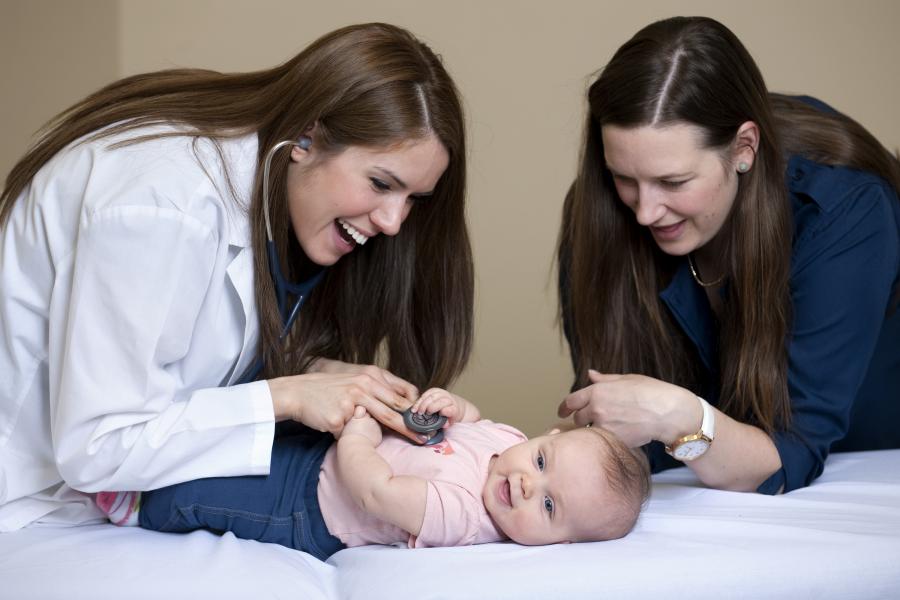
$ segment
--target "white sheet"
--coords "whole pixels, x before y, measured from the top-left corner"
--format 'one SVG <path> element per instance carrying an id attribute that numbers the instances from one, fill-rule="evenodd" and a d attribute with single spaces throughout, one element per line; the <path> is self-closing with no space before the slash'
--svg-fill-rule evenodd
<path id="1" fill-rule="evenodd" d="M 341 551 L 325 563 L 285 548 L 201 532 L 179 535 L 108 526 L 61 529 L 35 528 L 0 536 L 0 599 L 92 598 L 264 598 L 319 599 L 478 598 L 493 599 L 705 597 L 750 598 L 900 598 L 900 450 L 832 455 L 823 476 L 811 487 L 778 497 L 722 492 L 702 488 L 686 468 L 655 476 L 652 498 L 633 533 L 614 542 L 527 548 L 508 543 L 460 548 L 412 550 L 389 547 L 368 547 Z"/>

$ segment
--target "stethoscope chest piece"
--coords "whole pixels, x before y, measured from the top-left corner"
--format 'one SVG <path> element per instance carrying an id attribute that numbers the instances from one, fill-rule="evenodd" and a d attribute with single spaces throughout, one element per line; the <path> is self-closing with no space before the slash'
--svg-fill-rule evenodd
<path id="1" fill-rule="evenodd" d="M 407 428 L 418 433 L 435 433 L 423 445 L 433 445 L 443 441 L 444 437 L 443 431 L 443 427 L 447 420 L 446 417 L 437 413 L 433 414 L 425 414 L 413 413 L 408 409 L 402 412 L 404 423 Z"/>

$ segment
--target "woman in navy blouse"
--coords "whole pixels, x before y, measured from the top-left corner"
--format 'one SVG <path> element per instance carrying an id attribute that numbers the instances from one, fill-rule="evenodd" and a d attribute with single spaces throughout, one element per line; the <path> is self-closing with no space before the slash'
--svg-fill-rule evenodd
<path id="1" fill-rule="evenodd" d="M 579 173 L 566 198 L 559 241 L 560 310 L 577 377 L 572 392 L 559 407 L 560 416 L 573 415 L 575 423 L 604 425 L 633 446 L 646 444 L 654 471 L 687 463 L 707 486 L 724 489 L 776 493 L 806 486 L 820 474 L 829 451 L 900 447 L 900 314 L 897 310 L 900 264 L 900 163 L 857 123 L 814 99 L 770 95 L 755 63 L 738 39 L 725 26 L 708 18 L 673 18 L 648 25 L 622 46 L 589 89 L 589 111 Z"/>

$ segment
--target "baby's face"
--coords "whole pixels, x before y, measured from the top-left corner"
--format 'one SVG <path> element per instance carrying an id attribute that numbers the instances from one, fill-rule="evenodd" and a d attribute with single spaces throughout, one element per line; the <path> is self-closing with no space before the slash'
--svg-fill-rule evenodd
<path id="1" fill-rule="evenodd" d="M 550 544 L 582 539 L 586 523 L 596 522 L 598 517 L 615 498 L 607 483 L 600 463 L 607 458 L 605 454 L 598 460 L 597 453 L 608 451 L 590 439 L 591 433 L 576 430 L 570 432 L 541 436 L 511 447 L 491 460 L 487 482 L 482 493 L 485 508 L 499 528 L 513 541 L 528 545 Z"/>

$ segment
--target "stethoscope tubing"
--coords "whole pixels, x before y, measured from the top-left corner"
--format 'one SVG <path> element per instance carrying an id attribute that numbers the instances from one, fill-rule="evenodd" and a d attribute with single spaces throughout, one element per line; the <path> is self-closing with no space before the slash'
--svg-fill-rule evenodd
<path id="1" fill-rule="evenodd" d="M 292 140 L 284 140 L 277 143 L 268 151 L 264 160 L 263 167 L 262 196 L 265 226 L 266 228 L 267 241 L 273 243 L 273 235 L 270 217 L 269 194 L 269 187 L 271 163 L 276 152 L 286 146 L 300 146 L 299 142 Z"/>
<path id="2" fill-rule="evenodd" d="M 276 153 L 281 149 L 287 146 L 302 146 L 299 142 L 292 140 L 284 140 L 273 145 L 266 154 L 263 165 L 262 195 L 264 218 L 267 238 L 266 247 L 268 262 L 275 287 L 277 304 L 284 324 L 279 338 L 284 338 L 290 330 L 298 315 L 305 298 L 311 290 L 321 280 L 324 270 L 311 279 L 298 284 L 289 282 L 283 274 L 274 242 L 270 215 L 269 188 L 271 163 Z M 288 294 L 294 295 L 297 299 L 292 307 L 288 312 L 287 305 Z"/>
<path id="3" fill-rule="evenodd" d="M 325 273 L 324 269 L 308 280 L 300 283 L 292 283 L 287 280 L 283 273 L 273 237 L 270 215 L 269 186 L 271 163 L 276 152 L 286 146 L 300 146 L 295 140 L 284 140 L 274 145 L 266 154 L 263 164 L 262 196 L 264 217 L 267 238 L 266 243 L 267 262 L 274 285 L 277 305 L 283 324 L 279 339 L 283 339 L 291 329 L 309 292 L 320 282 Z M 259 356 L 250 367 L 236 383 L 239 384 L 253 382 L 263 368 L 263 361 Z M 296 299 L 292 307 L 288 311 L 288 294 L 294 295 Z"/>

